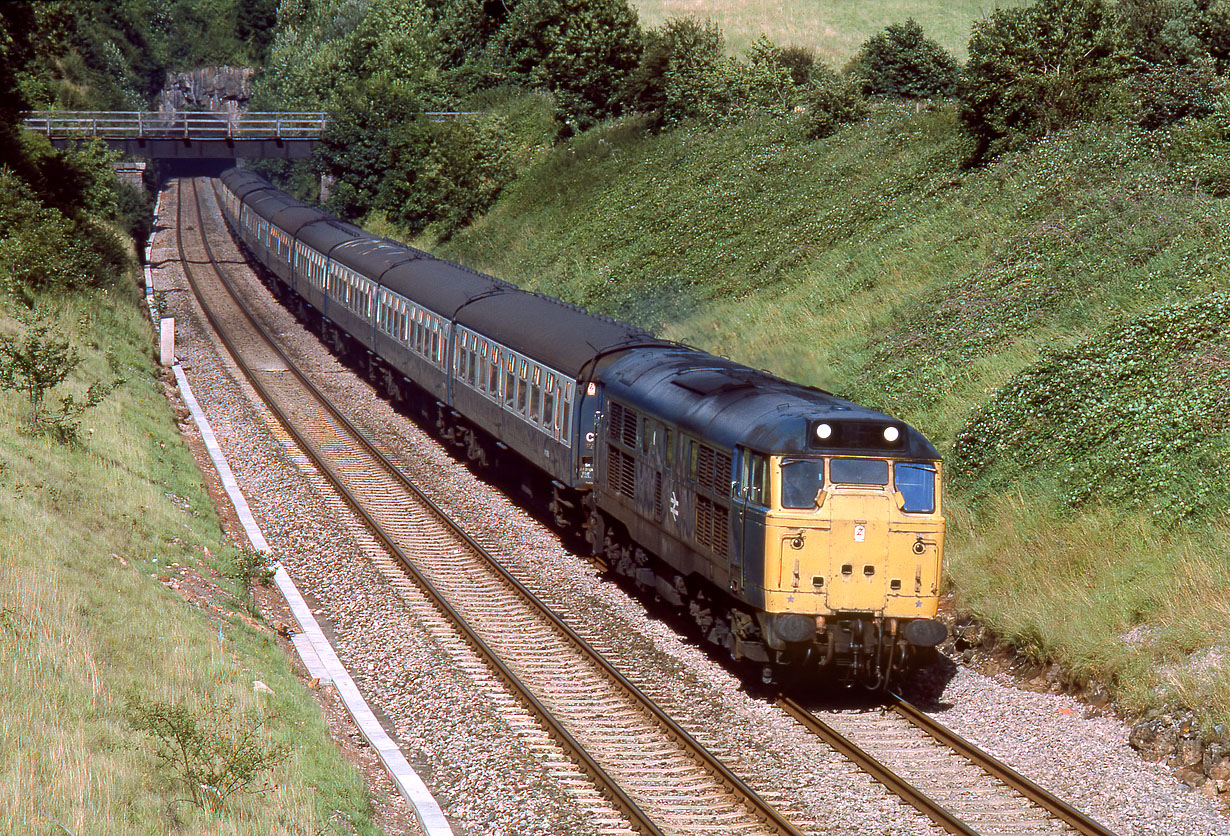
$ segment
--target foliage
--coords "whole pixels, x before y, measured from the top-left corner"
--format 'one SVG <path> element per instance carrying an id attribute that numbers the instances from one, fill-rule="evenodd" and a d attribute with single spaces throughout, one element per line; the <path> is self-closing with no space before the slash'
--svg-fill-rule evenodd
<path id="1" fill-rule="evenodd" d="M 817 73 L 817 78 L 804 93 L 796 121 L 803 136 L 810 139 L 819 139 L 830 135 L 841 125 L 858 121 L 866 115 L 867 108 L 855 82 L 830 72 Z"/>
<path id="2" fill-rule="evenodd" d="M 128 264 L 128 258 L 113 234 L 87 218 L 75 220 L 39 202 L 33 191 L 10 170 L 0 168 L 0 287 L 6 294 L 18 296 L 30 302 L 37 293 L 62 292 L 106 285 L 117 279 Z"/>
<path id="3" fill-rule="evenodd" d="M 955 489 L 983 494 L 1007 490 L 1027 480 L 1034 492 L 1052 485 L 1064 503 L 1075 508 L 1092 501 L 1119 507 L 1139 506 L 1156 516 L 1159 522 L 1224 515 L 1230 503 L 1224 488 L 1230 478 L 1230 293 L 1222 292 L 1191 300 L 1162 305 L 1127 323 L 1117 325 L 1071 349 L 1059 351 L 1013 378 L 970 418 L 953 445 L 951 477 Z"/>
<path id="4" fill-rule="evenodd" d="M 1170 141 L 1164 147 L 1165 153 L 1175 163 L 1177 176 L 1198 191 L 1203 191 L 1218 197 L 1230 197 L 1230 114 L 1222 107 L 1207 117 L 1172 126 L 1169 135 Z"/>
<path id="5" fill-rule="evenodd" d="M 1189 118 L 1201 118 L 1214 113 L 1223 102 L 1222 97 L 1226 88 L 1226 81 L 1216 74 L 1212 59 L 1204 58 L 1190 64 L 1161 66 L 1144 71 L 1132 77 L 1129 83 L 1136 100 L 1137 118 L 1143 128 L 1154 129 Z"/>
<path id="6" fill-rule="evenodd" d="M 975 143 L 971 161 L 980 162 L 1095 114 L 1104 92 L 1116 77 L 1115 30 L 1103 0 L 1039 0 L 1033 6 L 996 10 L 987 20 L 976 22 L 969 46 L 969 60 L 959 87 L 963 128 Z"/>
<path id="7" fill-rule="evenodd" d="M 238 582 L 245 598 L 249 596 L 254 586 L 266 586 L 271 582 L 276 572 L 276 559 L 269 552 L 262 552 L 249 548 L 244 548 L 232 560 L 232 567 L 225 575 Z"/>
<path id="8" fill-rule="evenodd" d="M 1142 71 L 1188 65 L 1206 57 L 1213 58 L 1222 72 L 1230 55 L 1230 10 L 1216 0 L 1119 0 L 1115 7 L 1116 23 L 1127 52 L 1124 57 L 1130 70 Z"/>
<path id="9" fill-rule="evenodd" d="M 557 118 L 564 136 L 590 127 L 598 120 L 618 113 L 620 109 L 619 93 L 640 58 L 642 39 L 635 13 L 624 0 L 520 0 L 488 48 L 496 67 L 526 81 L 529 85 L 552 92 L 557 100 Z"/>
<path id="10" fill-rule="evenodd" d="M 154 742 L 154 758 L 188 790 L 190 802 L 201 808 L 220 810 L 231 796 L 242 793 L 256 793 L 264 789 L 255 785 L 263 774 L 273 770 L 287 758 L 289 751 L 286 745 L 267 743 L 262 738 L 262 731 L 274 717 L 271 710 L 255 714 L 246 714 L 236 710 L 232 698 L 196 712 L 184 704 L 161 700 L 147 700 L 135 695 L 127 700 L 130 725 L 133 729 L 146 733 Z"/>
<path id="11" fill-rule="evenodd" d="M 505 141 L 509 123 L 497 116 L 470 116 L 455 121 L 435 122 L 419 119 L 400 125 L 390 136 L 388 175 L 384 179 L 375 205 L 413 236 L 429 228 L 441 238 L 447 238 L 489 208 L 515 173 L 511 151 Z"/>
<path id="12" fill-rule="evenodd" d="M 630 74 L 622 94 L 629 109 L 650 115 L 650 125 L 657 129 L 690 120 L 712 125 L 718 123 L 729 107 L 728 68 L 722 33 L 713 22 L 690 17 L 667 19 L 660 28 L 648 32 L 640 62 Z"/>
<path id="13" fill-rule="evenodd" d="M 62 443 L 71 443 L 77 440 L 80 417 L 87 410 L 98 406 L 118 384 L 118 380 L 108 383 L 97 381 L 90 385 L 82 402 L 70 394 L 63 396 L 59 413 L 44 414 L 43 405 L 48 393 L 67 379 L 81 365 L 81 356 L 69 341 L 51 336 L 52 324 L 49 320 L 29 316 L 25 334 L 19 337 L 0 334 L 0 389 L 24 392 L 28 407 L 26 430 L 31 433 L 45 430 Z"/>
<path id="14" fill-rule="evenodd" d="M 335 178 L 336 182 L 326 208 L 348 219 L 357 219 L 377 205 L 389 170 L 393 134 L 411 120 L 420 116 L 424 110 L 410 86 L 390 83 L 383 79 L 371 79 L 366 81 L 358 80 L 338 91 L 327 129 L 322 139 L 323 152 L 318 155 L 325 173 Z"/>
<path id="15" fill-rule="evenodd" d="M 891 25 L 865 42 L 846 72 L 858 78 L 863 93 L 869 95 L 887 95 L 913 99 L 950 95 L 955 91 L 958 71 L 955 59 L 934 41 L 925 37 L 921 26 L 912 18 L 903 23 Z"/>

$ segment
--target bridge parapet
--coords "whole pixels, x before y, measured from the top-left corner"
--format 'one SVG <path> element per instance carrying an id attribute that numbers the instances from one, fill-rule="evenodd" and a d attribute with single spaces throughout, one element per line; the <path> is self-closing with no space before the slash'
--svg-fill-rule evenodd
<path id="1" fill-rule="evenodd" d="M 117 140 L 138 139 L 255 140 L 281 139 L 320 140 L 325 128 L 327 115 L 321 112 L 281 113 L 246 112 L 237 114 L 196 112 L 43 111 L 30 113 L 23 121 L 24 128 L 44 134 L 53 139 L 91 139 Z"/>

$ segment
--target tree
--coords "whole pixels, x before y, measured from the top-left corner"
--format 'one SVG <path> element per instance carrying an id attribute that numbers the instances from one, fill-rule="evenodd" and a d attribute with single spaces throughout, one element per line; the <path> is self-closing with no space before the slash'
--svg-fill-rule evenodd
<path id="1" fill-rule="evenodd" d="M 904 23 L 891 25 L 865 42 L 849 68 L 849 73 L 858 78 L 865 95 L 885 95 L 906 98 L 925 98 L 938 95 L 950 95 L 955 91 L 958 72 L 956 60 L 934 41 L 925 37 L 921 26 L 911 18 Z"/>
<path id="2" fill-rule="evenodd" d="M 715 125 L 729 108 L 730 73 L 722 33 L 714 22 L 690 17 L 668 19 L 659 29 L 648 31 L 640 63 L 629 76 L 623 95 L 627 106 L 636 111 L 650 115 L 655 129 L 691 119 Z"/>
<path id="3" fill-rule="evenodd" d="M 971 162 L 982 161 L 1094 114 L 1104 92 L 1117 77 L 1114 27 L 1102 0 L 1040 0 L 1034 6 L 997 10 L 988 19 L 976 23 L 969 45 L 969 62 L 959 86 L 962 127 L 976 142 Z"/>
<path id="4" fill-rule="evenodd" d="M 563 134 L 574 133 L 620 111 L 619 93 L 641 56 L 642 38 L 635 13 L 624 0 L 520 0 L 489 47 L 493 65 L 555 95 L 558 119 Z"/>

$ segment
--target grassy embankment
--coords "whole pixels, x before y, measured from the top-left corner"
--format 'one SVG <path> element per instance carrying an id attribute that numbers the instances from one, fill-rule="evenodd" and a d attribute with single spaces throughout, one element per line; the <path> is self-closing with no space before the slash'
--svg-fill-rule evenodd
<path id="1" fill-rule="evenodd" d="M 84 363 L 50 399 L 70 390 L 79 398 L 90 380 L 122 380 L 102 405 L 84 415 L 79 443 L 71 447 L 20 430 L 28 409 L 23 396 L 0 392 L 0 834 L 83 834 L 125 836 L 138 833 L 267 834 L 332 832 L 330 821 L 349 833 L 375 833 L 366 789 L 332 743 L 313 698 L 300 684 L 269 630 L 252 627 L 240 585 L 226 577 L 214 578 L 225 590 L 216 615 L 190 604 L 161 583 L 185 566 L 212 578 L 211 567 L 231 574 L 242 555 L 225 541 L 196 464 L 180 436 L 152 355 L 149 320 L 130 277 L 110 289 L 60 299 L 52 318 L 57 332 L 70 336 Z M 223 733 L 229 729 L 207 721 L 212 712 L 235 719 L 269 713 L 270 723 L 257 733 L 263 747 L 286 745 L 289 753 L 269 778 L 273 786 L 260 796 L 234 795 L 221 811 L 205 811 L 186 801 L 190 790 L 154 757 L 151 739 L 129 725 L 134 715 L 132 697 L 184 706 L 209 729 Z M 11 308 L 0 306 L 0 331 L 18 330 Z M 253 693 L 256 679 L 268 684 L 274 696 Z"/>
<path id="2" fill-rule="evenodd" d="M 775 44 L 811 47 L 821 59 L 838 68 L 846 63 L 866 40 L 890 23 L 902 22 L 911 17 L 921 24 L 927 34 L 960 60 L 964 59 L 972 21 L 996 9 L 1024 4 L 1011 0 L 989 3 L 960 0 L 956 2 L 896 2 L 888 0 L 874 2 L 823 4 L 801 0 L 774 2 L 770 0 L 636 0 L 632 4 L 637 10 L 641 26 L 648 28 L 659 26 L 665 19 L 690 15 L 714 20 L 726 35 L 728 50 L 733 54 L 742 53 L 761 34 L 767 35 Z"/>
<path id="3" fill-rule="evenodd" d="M 931 435 L 948 460 L 949 585 L 957 604 L 1039 659 L 1060 661 L 1077 680 L 1107 680 L 1124 704 L 1141 709 L 1178 703 L 1201 708 L 1211 720 L 1230 721 L 1230 490 L 1230 225 L 1230 205 L 1194 186 L 1193 166 L 1215 163 L 1164 135 L 1142 136 L 1125 128 L 1087 127 L 1053 138 L 984 169 L 964 172 L 953 109 L 881 108 L 871 120 L 818 142 L 802 142 L 781 126 L 745 125 L 710 133 L 682 130 L 655 138 L 617 123 L 543 155 L 504 194 L 491 214 L 438 250 L 476 268 L 655 328 L 662 333 L 896 413 Z"/>

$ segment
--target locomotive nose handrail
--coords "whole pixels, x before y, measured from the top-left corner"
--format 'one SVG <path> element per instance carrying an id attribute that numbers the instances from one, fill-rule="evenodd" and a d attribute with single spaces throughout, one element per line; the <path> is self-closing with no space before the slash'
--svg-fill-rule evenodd
<path id="1" fill-rule="evenodd" d="M 210 112 L 110 111 L 34 111 L 23 119 L 23 127 L 55 139 L 165 139 L 234 140 L 293 139 L 316 140 L 321 138 L 327 124 L 327 114 L 320 112 L 247 112 L 235 114 Z"/>

